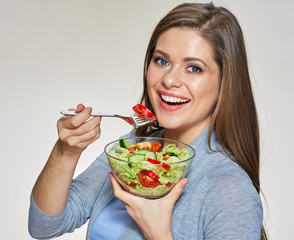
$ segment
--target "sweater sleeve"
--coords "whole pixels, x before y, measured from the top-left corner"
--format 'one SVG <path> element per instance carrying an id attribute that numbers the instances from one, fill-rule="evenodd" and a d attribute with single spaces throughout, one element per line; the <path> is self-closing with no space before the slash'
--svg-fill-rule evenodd
<path id="1" fill-rule="evenodd" d="M 234 164 L 224 168 L 218 168 L 210 174 L 210 188 L 204 208 L 205 213 L 204 226 L 204 240 L 210 240 L 220 239 L 225 240 L 259 240 L 261 236 L 261 230 L 263 215 L 262 204 L 260 198 L 249 177 L 235 162 Z"/>
<path id="2" fill-rule="evenodd" d="M 99 193 L 108 177 L 108 173 L 110 170 L 103 152 L 82 174 L 75 178 L 72 182 L 68 197 L 66 208 L 62 212 L 57 215 L 48 215 L 40 211 L 34 201 L 32 193 L 30 198 L 29 221 L 29 232 L 32 237 L 39 239 L 46 239 L 59 236 L 67 232 L 72 232 L 88 221 L 94 204 Z"/>
<path id="3" fill-rule="evenodd" d="M 107 180 L 109 180 L 108 173 L 111 169 L 104 153 L 102 153 L 87 169 L 72 181 L 65 209 L 57 215 L 48 215 L 40 211 L 34 201 L 32 193 L 31 195 L 29 212 L 28 229 L 31 236 L 38 239 L 50 239 L 61 235 L 67 232 L 72 232 L 87 222 L 91 214 L 94 205 L 98 196 Z M 134 136 L 134 129 L 132 131 L 121 137 L 122 138 L 130 137 Z"/>

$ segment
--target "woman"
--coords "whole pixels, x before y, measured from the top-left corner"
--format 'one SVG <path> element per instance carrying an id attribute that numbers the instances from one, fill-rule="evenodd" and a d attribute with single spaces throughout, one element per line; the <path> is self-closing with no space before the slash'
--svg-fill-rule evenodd
<path id="1" fill-rule="evenodd" d="M 123 137 L 127 137 L 135 135 L 144 136 L 152 135 L 175 139 L 192 145 L 197 153 L 188 176 L 180 181 L 170 193 L 161 199 L 150 200 L 134 196 L 122 190 L 112 174 L 107 175 L 110 170 L 105 158 L 102 154 L 86 171 L 72 181 L 73 173 L 81 153 L 92 142 L 100 137 L 100 117 L 89 120 L 91 109 L 78 104 L 77 110 L 79 114 L 74 117 L 63 117 L 58 122 L 59 138 L 47 162 L 34 187 L 31 199 L 30 218 L 30 234 L 37 238 L 54 237 L 73 230 L 83 224 L 90 218 L 87 239 L 173 239 L 267 239 L 262 227 L 263 212 L 259 194 L 260 190 L 259 173 L 259 136 L 256 110 L 252 93 L 242 32 L 236 19 L 228 10 L 209 4 L 190 4 L 179 5 L 166 15 L 155 28 L 147 50 L 144 68 L 144 89 L 141 103 L 154 112 L 159 120 L 153 125 L 141 128 Z M 113 214 L 119 209 L 119 216 Z"/>

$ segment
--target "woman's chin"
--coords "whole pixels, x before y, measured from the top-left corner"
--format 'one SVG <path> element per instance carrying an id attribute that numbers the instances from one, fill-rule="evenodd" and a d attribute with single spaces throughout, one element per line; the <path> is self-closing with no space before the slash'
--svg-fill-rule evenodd
<path id="1" fill-rule="evenodd" d="M 177 129 L 181 127 L 183 122 L 179 121 L 179 119 L 158 119 L 159 124 L 164 128 L 167 129 Z"/>

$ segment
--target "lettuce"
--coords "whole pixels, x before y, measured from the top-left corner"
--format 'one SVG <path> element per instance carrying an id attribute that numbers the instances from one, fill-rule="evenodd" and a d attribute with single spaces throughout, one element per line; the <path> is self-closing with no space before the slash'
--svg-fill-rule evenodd
<path id="1" fill-rule="evenodd" d="M 114 172 L 115 172 L 122 184 L 132 184 L 132 187 L 129 187 L 130 191 L 138 191 L 141 195 L 150 197 L 154 196 L 158 196 L 168 192 L 171 186 L 178 182 L 185 172 L 187 167 L 188 167 L 188 163 L 184 161 L 190 158 L 190 154 L 188 150 L 184 149 L 180 150 L 176 145 L 171 144 L 163 148 L 161 152 L 156 152 L 156 159 L 169 165 L 170 165 L 170 169 L 166 169 L 157 164 L 153 164 L 147 161 L 148 157 L 148 153 L 140 162 L 132 162 L 128 161 L 129 157 L 134 154 L 139 154 L 135 151 L 131 154 L 128 149 L 115 145 L 116 149 L 111 149 L 108 153 L 111 157 L 108 158 Z M 138 178 L 138 174 L 144 170 L 151 170 L 159 176 L 158 181 L 162 184 L 158 186 L 153 188 L 147 188 L 142 186 Z M 164 160 L 164 155 L 168 154 L 170 157 L 166 160 Z M 120 161 L 114 158 L 120 159 L 125 161 Z"/>

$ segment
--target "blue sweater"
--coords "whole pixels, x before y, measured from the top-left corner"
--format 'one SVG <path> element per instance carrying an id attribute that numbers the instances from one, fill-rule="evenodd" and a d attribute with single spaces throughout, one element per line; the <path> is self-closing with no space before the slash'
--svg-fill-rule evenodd
<path id="1" fill-rule="evenodd" d="M 172 216 L 172 233 L 175 240 L 199 240 L 203 239 L 208 240 L 214 239 L 229 240 L 255 240 L 260 239 L 263 214 L 261 201 L 259 196 L 246 172 L 221 151 L 212 151 L 208 147 L 208 127 L 193 141 L 192 146 L 196 150 L 196 155 L 192 163 L 190 172 L 187 176 L 189 180 L 182 194 L 175 204 Z M 31 202 L 29 214 L 29 232 L 34 238 L 45 239 L 52 238 L 74 230 L 84 224 L 90 217 L 86 240 L 90 240 L 91 228 L 96 217 L 114 197 L 111 183 L 107 174 L 111 170 L 103 152 L 85 171 L 72 181 L 66 208 L 58 215 L 50 216 L 43 213 L 36 207 L 31 194 Z M 132 240 L 145 239 L 136 222 L 132 220 L 122 234 L 120 239 Z M 211 146 L 213 150 L 219 150 L 220 148 L 214 132 L 211 139 Z M 125 137 L 130 137 L 133 133 L 128 133 Z"/>

